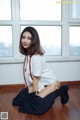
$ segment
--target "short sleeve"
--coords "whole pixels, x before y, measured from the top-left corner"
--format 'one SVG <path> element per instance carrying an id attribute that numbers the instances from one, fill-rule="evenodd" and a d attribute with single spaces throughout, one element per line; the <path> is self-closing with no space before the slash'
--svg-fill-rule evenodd
<path id="1" fill-rule="evenodd" d="M 34 55 L 33 57 L 32 55 L 31 62 L 31 73 L 33 76 L 37 76 L 40 77 L 41 75 L 42 69 L 43 59 L 42 61 L 43 57 L 40 55 Z"/>

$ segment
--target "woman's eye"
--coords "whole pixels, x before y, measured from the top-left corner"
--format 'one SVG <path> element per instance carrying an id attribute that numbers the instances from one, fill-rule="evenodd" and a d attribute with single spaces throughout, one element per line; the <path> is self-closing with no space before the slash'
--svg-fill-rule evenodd
<path id="1" fill-rule="evenodd" d="M 25 38 L 25 36 L 22 36 L 22 38 Z"/>
<path id="2" fill-rule="evenodd" d="M 31 40 L 31 37 L 22 36 L 22 39 L 26 39 L 25 38 L 29 40 Z"/>
<path id="3" fill-rule="evenodd" d="M 29 40 L 31 40 L 31 37 L 28 37 Z"/>

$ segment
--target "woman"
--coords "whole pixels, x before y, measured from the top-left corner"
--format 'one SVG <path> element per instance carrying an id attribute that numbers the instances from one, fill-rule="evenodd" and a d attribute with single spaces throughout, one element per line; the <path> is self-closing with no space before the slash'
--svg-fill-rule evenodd
<path id="1" fill-rule="evenodd" d="M 61 97 L 61 102 L 62 104 L 66 104 L 67 103 L 69 99 L 68 90 L 69 89 L 68 85 L 65 85 L 61 86 L 59 81 L 56 78 L 52 72 L 47 66 L 47 64 L 45 60 L 44 51 L 41 46 L 40 43 L 40 41 L 38 33 L 35 28 L 31 27 L 26 27 L 22 32 L 20 38 L 20 43 L 19 47 L 20 51 L 21 54 L 25 55 L 25 58 L 23 67 L 23 71 L 25 83 L 25 86 L 26 88 L 20 91 L 20 92 L 13 100 L 13 105 L 18 105 L 20 106 L 19 110 L 20 112 L 38 114 L 42 114 L 48 110 L 52 105 L 53 104 L 55 99 L 59 96 Z"/>

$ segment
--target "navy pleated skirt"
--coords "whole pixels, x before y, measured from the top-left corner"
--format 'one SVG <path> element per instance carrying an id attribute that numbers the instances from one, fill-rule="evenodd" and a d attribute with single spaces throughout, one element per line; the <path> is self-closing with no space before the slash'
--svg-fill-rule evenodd
<path id="1" fill-rule="evenodd" d="M 35 114 L 39 115 L 44 113 L 53 105 L 54 101 L 57 96 L 56 96 L 55 92 L 50 94 L 44 98 L 42 98 L 39 96 L 35 95 L 35 92 L 29 94 L 28 91 L 28 90 L 29 89 L 25 88 L 23 89 L 19 92 L 15 98 L 13 98 L 12 103 L 13 106 L 21 106 L 19 108 L 19 112 L 21 112 L 29 114 Z"/>
<path id="2" fill-rule="evenodd" d="M 35 92 L 31 93 L 28 93 L 28 88 L 24 88 L 19 92 L 15 98 L 13 98 L 12 103 L 13 106 L 19 106 L 19 112 L 21 112 L 29 114 L 35 114 L 40 115 L 46 112 L 54 103 L 55 99 L 59 96 L 61 97 L 61 102 L 62 104 L 66 104 L 68 102 L 69 98 L 68 91 L 69 87 L 66 85 L 61 86 L 59 89 L 58 89 L 50 94 L 43 98 L 40 98 L 42 97 L 36 95 Z"/>

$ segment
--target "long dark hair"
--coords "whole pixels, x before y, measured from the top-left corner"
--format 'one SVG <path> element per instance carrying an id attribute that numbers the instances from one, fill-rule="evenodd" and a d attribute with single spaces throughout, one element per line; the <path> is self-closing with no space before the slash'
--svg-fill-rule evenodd
<path id="1" fill-rule="evenodd" d="M 30 55 L 31 56 L 35 54 L 37 54 L 44 55 L 44 51 L 40 44 L 40 39 L 38 33 L 36 29 L 32 27 L 26 27 L 22 32 L 20 36 L 19 50 L 21 54 L 26 55 Z M 32 36 L 31 39 L 31 44 L 29 48 L 27 49 L 23 48 L 22 43 L 21 45 L 21 40 L 24 32 L 30 32 Z"/>

